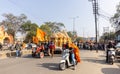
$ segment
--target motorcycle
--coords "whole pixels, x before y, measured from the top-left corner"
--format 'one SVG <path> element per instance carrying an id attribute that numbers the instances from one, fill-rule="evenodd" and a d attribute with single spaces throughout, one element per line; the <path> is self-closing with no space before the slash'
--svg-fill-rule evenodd
<path id="1" fill-rule="evenodd" d="M 115 58 L 115 49 L 114 48 L 110 48 L 108 51 L 108 63 L 113 64 L 114 64 Z"/>
<path id="2" fill-rule="evenodd" d="M 39 50 L 41 51 L 37 51 L 37 48 L 33 48 L 32 51 L 32 57 L 36 57 L 43 58 L 44 56 L 44 55 L 43 51 Z"/>
<path id="3" fill-rule="evenodd" d="M 71 58 L 70 54 L 70 50 L 69 49 L 65 49 L 64 51 L 63 49 L 62 58 L 62 59 L 59 64 L 59 69 L 61 70 L 65 70 L 65 69 L 70 67 L 73 66 L 74 66 L 74 70 L 75 69 L 75 65 L 76 65 L 77 65 L 77 61 L 75 59 L 75 64 L 74 64 Z"/>

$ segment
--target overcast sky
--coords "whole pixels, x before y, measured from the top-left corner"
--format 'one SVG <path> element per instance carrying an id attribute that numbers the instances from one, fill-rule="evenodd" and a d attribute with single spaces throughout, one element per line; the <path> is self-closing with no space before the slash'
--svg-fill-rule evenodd
<path id="1" fill-rule="evenodd" d="M 39 25 L 44 24 L 42 23 L 50 21 L 53 22 L 61 22 L 65 24 L 67 31 L 72 31 L 73 29 L 73 19 L 71 18 L 79 16 L 79 18 L 76 18 L 75 23 L 75 29 L 77 32 L 79 36 L 94 37 L 95 35 L 94 18 L 93 14 L 92 3 L 87 0 L 0 0 L 0 22 L 4 19 L 2 15 L 4 13 L 12 13 L 17 16 L 23 13 L 27 16 L 29 20 L 30 20 L 34 23 L 37 23 Z M 115 13 L 116 9 L 116 5 L 118 5 L 120 1 L 120 0 L 99 0 L 99 4 L 100 14 L 104 14 L 105 16 L 110 17 Z M 101 36 L 103 32 L 103 27 L 109 27 L 111 26 L 108 20 L 105 19 L 101 17 L 99 17 L 99 32 Z"/>

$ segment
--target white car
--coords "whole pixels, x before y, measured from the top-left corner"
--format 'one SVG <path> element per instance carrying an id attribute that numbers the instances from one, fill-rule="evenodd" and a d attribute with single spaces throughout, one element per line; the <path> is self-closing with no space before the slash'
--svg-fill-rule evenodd
<path id="1" fill-rule="evenodd" d="M 32 45 L 31 43 L 32 47 L 37 47 L 37 45 L 32 43 Z"/>
<path id="2" fill-rule="evenodd" d="M 117 43 L 115 47 L 116 47 L 116 56 L 120 56 L 120 43 Z"/>
<path id="3" fill-rule="evenodd" d="M 118 48 L 120 48 L 120 43 L 117 43 L 115 47 Z"/>
<path id="4" fill-rule="evenodd" d="M 27 43 L 29 44 L 26 44 L 25 48 L 27 49 L 31 49 L 33 47 L 37 47 L 37 45 L 32 43 Z"/>

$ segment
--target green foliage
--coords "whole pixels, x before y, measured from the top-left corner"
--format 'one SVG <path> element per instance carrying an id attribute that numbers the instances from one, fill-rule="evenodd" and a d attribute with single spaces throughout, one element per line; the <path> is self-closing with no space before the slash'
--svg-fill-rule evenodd
<path id="1" fill-rule="evenodd" d="M 68 31 L 67 33 L 72 40 L 72 41 L 76 41 L 77 35 L 77 33 L 76 32 Z"/>
<path id="2" fill-rule="evenodd" d="M 7 29 L 7 31 L 6 32 L 11 35 L 14 36 L 14 34 L 15 34 L 13 29 Z"/>
<path id="3" fill-rule="evenodd" d="M 29 31 L 27 34 L 25 39 L 24 42 L 29 43 L 27 42 L 32 42 L 32 37 L 35 36 L 35 32 L 33 31 Z"/>
<path id="4" fill-rule="evenodd" d="M 26 35 L 25 42 L 27 42 L 32 41 L 32 37 L 35 36 L 36 36 L 36 31 L 39 26 L 37 24 L 33 23 L 30 22 L 32 21 L 27 21 L 27 19 L 26 15 L 22 14 L 20 16 L 16 16 L 10 13 L 8 14 L 4 14 L 3 16 L 5 17 L 5 21 L 4 19 L 0 24 L 0 25 L 4 24 L 6 31 L 7 29 L 8 34 L 13 34 L 11 35 L 15 36 L 17 32 L 21 32 L 21 33 Z M 50 37 L 52 33 L 58 32 L 62 30 L 64 28 L 65 28 L 64 24 L 63 23 L 51 22 L 45 22 L 44 24 L 40 26 L 40 30 L 41 29 L 46 33 L 47 37 Z"/>
<path id="5" fill-rule="evenodd" d="M 106 33 L 108 32 L 105 33 L 102 35 L 100 40 L 114 40 L 115 38 L 115 33 L 114 32 Z"/>
<path id="6" fill-rule="evenodd" d="M 40 30 L 41 29 L 45 32 L 47 37 L 49 38 L 52 34 L 53 33 L 55 33 L 61 31 L 63 27 L 65 27 L 63 23 L 50 22 L 46 22 L 40 26 Z"/>
<path id="7" fill-rule="evenodd" d="M 16 16 L 10 13 L 8 14 L 3 14 L 3 15 L 5 19 L 6 20 L 3 20 L 0 24 L 3 25 L 4 23 L 5 29 L 7 29 L 8 34 L 11 34 L 11 32 L 13 36 L 15 36 L 15 35 L 19 30 L 21 25 L 26 21 L 27 17 L 23 14 L 19 15 L 21 16 Z M 14 33 L 12 33 L 12 32 L 13 32 Z"/>
<path id="8" fill-rule="evenodd" d="M 40 29 L 44 31 L 45 32 L 47 37 L 50 37 L 52 33 L 50 28 L 49 25 L 45 24 L 44 24 L 40 26 Z"/>
<path id="9" fill-rule="evenodd" d="M 69 37 L 73 40 L 73 38 L 74 36 L 72 31 L 68 31 L 67 33 Z"/>
<path id="10" fill-rule="evenodd" d="M 23 34 L 24 33 L 28 31 L 36 31 L 36 30 L 38 26 L 37 24 L 33 23 L 30 22 L 32 21 L 27 21 L 27 22 L 23 24 L 20 28 L 20 30 Z"/>
<path id="11" fill-rule="evenodd" d="M 65 28 L 64 24 L 62 23 L 50 22 L 45 22 L 46 25 L 48 25 L 52 33 L 54 33 L 62 30 L 62 28 Z"/>
<path id="12" fill-rule="evenodd" d="M 83 41 L 83 37 L 77 37 L 76 40 L 77 42 L 82 41 Z"/>
<path id="13" fill-rule="evenodd" d="M 117 26 L 119 22 L 117 21 L 120 19 L 118 19 L 120 16 L 120 2 L 117 6 L 116 12 L 113 17 L 111 17 L 110 21 L 113 25 L 114 26 L 116 27 Z"/>
<path id="14" fill-rule="evenodd" d="M 31 21 L 28 21 L 22 25 L 20 29 L 21 32 L 26 34 L 25 42 L 29 42 L 30 41 L 31 42 L 32 41 L 32 37 L 35 36 L 36 36 L 36 31 L 38 27 L 38 25 L 34 23 L 31 23 Z"/>

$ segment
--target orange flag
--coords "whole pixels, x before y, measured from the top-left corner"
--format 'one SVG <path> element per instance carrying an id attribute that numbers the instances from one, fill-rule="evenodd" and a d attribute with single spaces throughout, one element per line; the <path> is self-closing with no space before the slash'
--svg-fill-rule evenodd
<path id="1" fill-rule="evenodd" d="M 81 62 L 79 49 L 75 44 L 71 43 L 69 46 L 73 48 L 74 50 L 75 57 L 77 61 L 77 62 Z"/>
<path id="2" fill-rule="evenodd" d="M 33 43 L 39 44 L 38 43 L 38 38 L 34 36 L 33 37 Z"/>
<path id="3" fill-rule="evenodd" d="M 45 39 L 44 40 L 45 34 L 45 32 L 38 28 L 37 29 L 36 37 L 37 37 L 39 41 L 44 41 Z"/>

